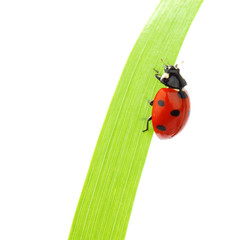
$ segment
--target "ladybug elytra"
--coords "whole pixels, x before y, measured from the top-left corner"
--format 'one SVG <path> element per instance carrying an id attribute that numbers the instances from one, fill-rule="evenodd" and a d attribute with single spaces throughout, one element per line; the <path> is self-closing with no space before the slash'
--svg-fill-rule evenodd
<path id="1" fill-rule="evenodd" d="M 171 138 L 181 131 L 184 127 L 187 122 L 190 112 L 190 102 L 189 97 L 187 92 L 183 89 L 187 84 L 184 78 L 180 75 L 180 71 L 177 64 L 175 66 L 169 65 L 165 65 L 164 72 L 161 76 L 158 71 L 154 69 L 156 72 L 155 77 L 162 83 L 167 87 L 165 88 L 161 88 L 157 93 L 154 99 L 148 103 L 152 106 L 152 116 L 148 118 L 147 123 L 147 127 L 143 132 L 147 131 L 149 122 L 152 120 L 153 128 L 157 136 L 161 139 L 167 139 Z"/>

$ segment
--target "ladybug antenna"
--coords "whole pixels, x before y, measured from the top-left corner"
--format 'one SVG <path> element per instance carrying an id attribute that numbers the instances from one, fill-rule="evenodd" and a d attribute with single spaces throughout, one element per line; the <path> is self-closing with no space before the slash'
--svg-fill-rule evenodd
<path id="1" fill-rule="evenodd" d="M 175 64 L 175 68 L 178 68 L 178 66 L 183 64 L 185 62 L 183 61 L 179 64 Z"/>
<path id="2" fill-rule="evenodd" d="M 168 63 L 167 65 L 161 57 L 162 64 L 163 63 L 166 67 L 168 65 Z"/>

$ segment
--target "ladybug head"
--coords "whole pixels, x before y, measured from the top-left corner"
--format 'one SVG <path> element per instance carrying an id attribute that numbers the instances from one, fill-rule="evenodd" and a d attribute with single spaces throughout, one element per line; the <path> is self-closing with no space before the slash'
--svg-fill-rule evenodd
<path id="1" fill-rule="evenodd" d="M 182 90 L 180 89 L 184 88 L 187 84 L 185 80 L 180 74 L 180 70 L 178 67 L 178 65 L 172 66 L 174 65 L 165 65 L 164 72 L 160 79 L 160 82 L 164 84 L 166 86 L 170 88 L 178 89 Z"/>
<path id="2" fill-rule="evenodd" d="M 174 65 L 165 65 L 164 68 L 165 66 L 164 71 L 164 72 L 168 73 L 176 71 L 180 72 L 178 71 L 180 71 L 178 67 L 176 66 L 178 65 L 172 66 Z"/>

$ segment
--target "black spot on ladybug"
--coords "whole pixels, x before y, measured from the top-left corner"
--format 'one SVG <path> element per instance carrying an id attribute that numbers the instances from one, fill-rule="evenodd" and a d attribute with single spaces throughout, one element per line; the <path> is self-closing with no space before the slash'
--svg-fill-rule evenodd
<path id="1" fill-rule="evenodd" d="M 166 131 L 166 127 L 162 125 L 157 125 L 157 129 L 161 131 Z"/>
<path id="2" fill-rule="evenodd" d="M 186 92 L 180 90 L 178 93 L 178 96 L 181 98 L 187 98 L 187 96 Z"/>
<path id="3" fill-rule="evenodd" d="M 158 105 L 163 107 L 165 104 L 163 100 L 159 100 L 158 103 Z"/>
<path id="4" fill-rule="evenodd" d="M 180 112 L 179 110 L 172 110 L 170 113 L 171 115 L 175 117 L 179 116 Z"/>

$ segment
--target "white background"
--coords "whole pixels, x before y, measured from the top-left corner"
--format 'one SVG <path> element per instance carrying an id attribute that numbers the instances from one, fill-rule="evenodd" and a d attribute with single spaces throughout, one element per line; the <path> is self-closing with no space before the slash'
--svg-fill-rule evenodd
<path id="1" fill-rule="evenodd" d="M 76 207 L 96 142 L 113 93 L 127 58 L 137 38 L 159 1 L 128 0 L 116 1 L 53 1 L 12 1 L 2 0 L 0 4 L 0 239 L 49 240 L 61 240 L 67 239 Z M 240 50 L 239 24 L 240 20 L 238 1 L 210 1 L 206 0 L 194 21 L 181 50 L 178 61 L 185 60 L 181 71 L 187 82 L 192 104 L 191 117 L 188 124 L 182 133 L 171 140 L 161 141 L 154 135 L 138 190 L 130 221 L 126 239 L 159 239 L 164 240 L 189 239 L 240 239 L 239 227 L 240 223 L 240 156 L 239 152 L 240 118 L 239 114 L 240 90 L 239 60 Z"/>

